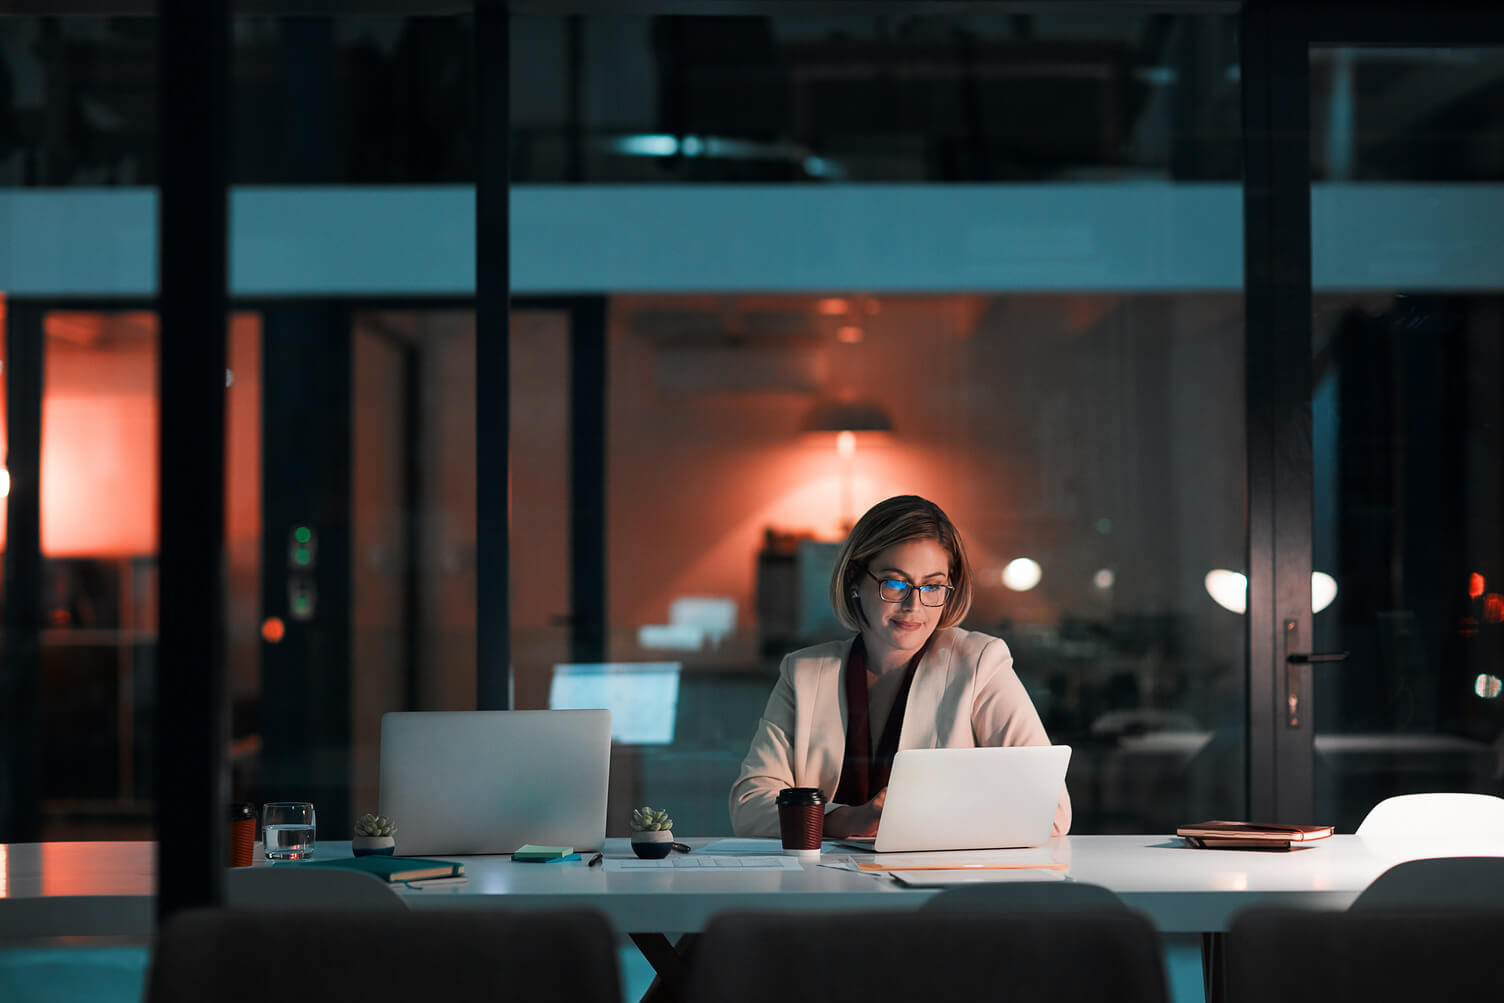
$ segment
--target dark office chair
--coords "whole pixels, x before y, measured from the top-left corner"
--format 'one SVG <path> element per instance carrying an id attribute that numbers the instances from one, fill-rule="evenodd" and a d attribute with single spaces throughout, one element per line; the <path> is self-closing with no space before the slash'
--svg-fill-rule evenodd
<path id="1" fill-rule="evenodd" d="M 583 1003 L 620 1003 L 614 934 L 604 916 L 594 911 L 399 910 L 342 911 L 192 910 L 175 916 L 162 928 L 149 975 L 146 1003 L 268 1003 L 326 1003 L 330 1000 L 423 1000 L 440 998 L 453 1003 L 495 1003 L 506 1000 L 565 1000 Z"/>
<path id="2" fill-rule="evenodd" d="M 1019 909 L 1031 910 L 1046 909 L 1122 909 L 1127 907 L 1116 894 L 1101 885 L 1063 881 L 1009 881 L 971 884 L 945 889 L 921 905 L 922 911 L 985 911 Z"/>
<path id="3" fill-rule="evenodd" d="M 1504 908 L 1416 909 L 1344 912 L 1283 909 L 1252 909 L 1235 916 L 1227 937 L 1229 1003 L 1331 1003 L 1340 1000 L 1360 1000 L 1364 1003 L 1414 1003 L 1418 1000 L 1477 1000 L 1498 998 L 1498 940 L 1504 925 Z"/>
<path id="4" fill-rule="evenodd" d="M 814 913 L 732 912 L 713 917 L 690 961 L 688 1003 L 830 1003 L 846 999 L 874 1003 L 925 1000 L 1111 1000 L 1115 1003 L 1163 1003 L 1167 1000 L 1159 937 L 1147 919 L 1123 908 L 1093 912 L 1072 909 L 998 913 L 981 922 L 975 913 L 909 910 L 874 913 Z"/>
<path id="5" fill-rule="evenodd" d="M 1443 857 L 1408 861 L 1395 865 L 1378 876 L 1349 907 L 1355 910 L 1473 907 L 1488 908 L 1504 905 L 1504 857 Z"/>

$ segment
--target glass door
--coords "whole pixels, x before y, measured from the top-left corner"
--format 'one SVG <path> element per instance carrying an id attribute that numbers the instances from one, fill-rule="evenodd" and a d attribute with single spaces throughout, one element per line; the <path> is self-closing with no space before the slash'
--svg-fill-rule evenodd
<path id="1" fill-rule="evenodd" d="M 1504 47 L 1313 43 L 1308 48 L 1310 113 L 1312 626 L 1309 652 L 1348 653 L 1346 660 L 1306 662 L 1311 697 L 1313 818 L 1351 833 L 1374 804 L 1391 795 L 1429 791 L 1504 791 L 1504 555 L 1504 406 L 1498 393 L 1504 374 L 1504 144 Z"/>

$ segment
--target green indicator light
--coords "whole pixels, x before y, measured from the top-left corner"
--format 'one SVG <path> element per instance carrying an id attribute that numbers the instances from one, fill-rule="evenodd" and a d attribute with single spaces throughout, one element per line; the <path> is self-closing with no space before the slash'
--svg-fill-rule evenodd
<path id="1" fill-rule="evenodd" d="M 306 543 L 310 541 L 311 537 L 311 532 L 309 528 L 305 526 L 298 526 L 294 532 L 294 536 L 297 542 L 302 543 Z"/>
<path id="2" fill-rule="evenodd" d="M 297 548 L 294 552 L 294 560 L 296 564 L 305 565 L 309 563 L 310 557 L 308 550 L 304 548 Z"/>

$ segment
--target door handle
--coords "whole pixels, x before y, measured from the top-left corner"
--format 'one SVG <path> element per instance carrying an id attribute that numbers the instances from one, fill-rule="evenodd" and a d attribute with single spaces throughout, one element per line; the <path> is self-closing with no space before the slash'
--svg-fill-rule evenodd
<path id="1" fill-rule="evenodd" d="M 1294 652 L 1288 650 L 1296 635 L 1297 622 L 1293 619 L 1284 621 L 1286 676 L 1287 728 L 1299 728 L 1301 723 L 1301 710 L 1300 703 L 1301 681 L 1300 666 L 1340 663 L 1350 657 L 1347 651 L 1322 653 Z"/>

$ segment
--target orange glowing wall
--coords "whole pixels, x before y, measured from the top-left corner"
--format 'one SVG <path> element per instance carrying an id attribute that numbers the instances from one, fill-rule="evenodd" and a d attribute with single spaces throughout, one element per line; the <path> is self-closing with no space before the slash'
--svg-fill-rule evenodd
<path id="1" fill-rule="evenodd" d="M 109 313 L 57 312 L 46 317 L 41 457 L 41 544 L 47 557 L 112 557 L 150 555 L 158 549 L 159 446 L 158 333 L 155 315 L 145 312 Z M 259 318 L 241 313 L 232 320 L 228 351 L 235 384 L 227 392 L 227 539 L 232 555 L 259 559 L 260 507 L 260 437 Z M 5 507 L 0 504 L 0 547 L 4 540 Z M 3 411 L 0 407 L 0 442 L 6 434 Z"/>
<path id="2" fill-rule="evenodd" d="M 849 473 L 853 515 L 893 493 L 918 493 L 941 504 L 962 529 L 977 578 L 973 623 L 1053 622 L 1066 613 L 1200 608 L 1205 570 L 1236 559 L 1242 531 L 1240 298 L 1234 296 L 1162 297 L 1105 295 L 882 296 L 875 311 L 860 316 L 861 340 L 840 337 L 840 318 L 823 317 L 811 296 L 801 319 L 797 297 L 622 297 L 613 301 L 609 365 L 608 561 L 610 622 L 624 641 L 634 625 L 663 623 L 675 597 L 718 596 L 735 600 L 741 628 L 755 626 L 755 561 L 766 527 L 840 538 L 841 464 L 834 435 L 801 433 L 801 423 L 816 398 L 847 393 L 883 404 L 892 417 L 893 433 L 860 435 Z M 1001 567 L 1020 555 L 1040 559 L 1046 575 L 1037 589 L 1017 594 L 1001 586 Z M 1118 569 L 1118 584 L 1110 598 L 1092 585 L 1103 567 Z"/>
<path id="3" fill-rule="evenodd" d="M 157 546 L 156 519 L 158 468 L 155 317 L 145 313 L 113 314 L 54 313 L 46 322 L 41 458 L 41 545 L 45 556 L 124 556 L 153 553 Z"/>

